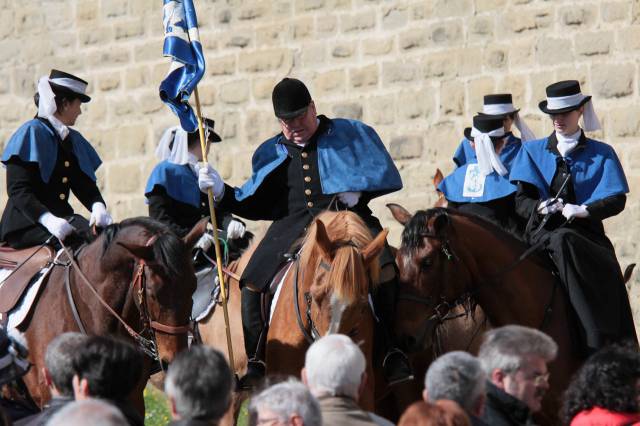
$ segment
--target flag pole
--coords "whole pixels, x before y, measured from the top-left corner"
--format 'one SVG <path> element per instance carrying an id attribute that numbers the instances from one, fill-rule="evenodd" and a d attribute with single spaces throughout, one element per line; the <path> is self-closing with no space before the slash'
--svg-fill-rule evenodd
<path id="1" fill-rule="evenodd" d="M 235 368 L 231 335 L 231 331 L 228 312 L 227 302 L 228 300 L 224 277 L 222 261 L 222 255 L 219 243 L 217 221 L 215 213 L 214 199 L 212 189 L 208 188 L 208 201 L 211 223 L 213 227 L 213 233 L 218 277 L 221 289 L 221 293 L 228 353 L 229 363 L 233 372 Z M 197 85 L 194 91 L 199 134 L 202 153 L 202 161 L 208 166 L 207 151 L 198 91 Z"/>

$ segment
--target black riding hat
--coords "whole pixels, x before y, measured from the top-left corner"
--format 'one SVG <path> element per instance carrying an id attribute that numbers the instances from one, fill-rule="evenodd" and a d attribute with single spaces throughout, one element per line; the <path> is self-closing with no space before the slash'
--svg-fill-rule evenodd
<path id="1" fill-rule="evenodd" d="M 591 96 L 586 96 L 582 95 L 579 82 L 576 80 L 562 81 L 552 84 L 546 88 L 547 99 L 539 103 L 539 107 L 545 114 L 559 114 L 569 112 L 577 109 L 591 100 Z"/>
<path id="2" fill-rule="evenodd" d="M 272 94 L 272 99 L 275 116 L 281 119 L 292 119 L 305 113 L 312 100 L 311 96 L 307 88 L 303 82 L 297 79 L 291 78 L 283 78 L 274 88 Z"/>
<path id="3" fill-rule="evenodd" d="M 214 131 L 215 121 L 211 119 L 203 117 L 203 127 L 206 135 L 207 131 L 209 132 L 207 142 L 210 143 L 216 143 L 222 140 L 220 136 Z M 190 143 L 192 143 L 199 140 L 199 131 L 197 128 L 195 131 L 188 134 L 188 139 Z"/>
<path id="4" fill-rule="evenodd" d="M 488 133 L 500 129 L 504 129 L 503 118 L 499 116 L 489 115 L 481 115 L 479 114 L 473 117 L 473 127 L 479 131 L 483 133 Z M 471 136 L 472 128 L 468 127 L 464 129 L 464 135 L 467 140 L 471 141 L 475 140 L 473 136 Z M 492 141 L 497 141 L 507 136 L 511 133 L 506 131 L 503 135 L 499 136 L 490 136 Z"/>
<path id="5" fill-rule="evenodd" d="M 516 109 L 513 105 L 512 94 L 489 94 L 484 96 L 483 111 L 478 113 L 481 115 L 488 115 L 502 118 L 504 119 L 507 115 L 518 113 L 521 109 Z"/>
<path id="6" fill-rule="evenodd" d="M 61 96 L 68 95 L 76 97 L 83 103 L 89 102 L 91 99 L 86 93 L 88 82 L 80 78 L 69 73 L 53 69 L 52 69 L 49 76 L 49 83 L 54 93 Z"/>

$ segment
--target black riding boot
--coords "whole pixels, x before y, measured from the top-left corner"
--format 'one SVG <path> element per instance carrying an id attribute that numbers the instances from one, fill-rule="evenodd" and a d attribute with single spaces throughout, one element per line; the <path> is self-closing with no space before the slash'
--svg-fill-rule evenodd
<path id="1" fill-rule="evenodd" d="M 266 328 L 262 318 L 262 294 L 251 290 L 245 286 L 241 290 L 241 311 L 245 348 L 248 362 L 246 375 L 239 382 L 239 388 L 243 390 L 249 390 L 254 388 L 263 378 L 265 374 L 264 349 L 266 337 Z"/>
<path id="2" fill-rule="evenodd" d="M 378 320 L 378 327 L 381 332 L 385 351 L 385 355 L 382 363 L 384 376 L 388 384 L 392 385 L 411 380 L 414 378 L 411 366 L 407 357 L 398 347 L 396 343 L 394 328 L 395 309 L 398 286 L 397 277 L 396 277 L 379 285 L 372 295 L 375 314 Z"/>

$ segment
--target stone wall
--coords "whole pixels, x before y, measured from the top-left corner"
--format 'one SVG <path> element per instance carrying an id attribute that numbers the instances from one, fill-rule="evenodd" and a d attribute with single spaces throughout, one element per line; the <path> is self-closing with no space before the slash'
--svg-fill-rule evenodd
<path id="1" fill-rule="evenodd" d="M 433 0 L 415 1 L 305 0 L 244 1 L 195 0 L 208 67 L 199 91 L 205 115 L 213 117 L 224 141 L 213 150 L 211 161 L 231 184 L 240 184 L 248 177 L 250 156 L 255 147 L 278 129 L 269 104 L 271 88 L 282 76 L 291 75 L 306 80 L 321 114 L 362 119 L 376 128 L 401 170 L 406 189 L 371 202 L 384 225 L 391 228 L 391 243 L 399 243 L 399 230 L 383 204 L 397 201 L 412 210 L 429 206 L 435 201 L 431 179 L 436 166 L 447 172 L 453 168 L 450 157 L 472 115 L 481 108 L 483 93 L 510 91 L 529 124 L 539 136 L 550 132 L 550 124 L 537 107 L 546 85 L 561 79 L 579 79 L 585 93 L 592 95 L 605 130 L 593 135 L 614 145 L 624 165 L 632 190 L 624 213 L 606 222 L 623 266 L 638 259 L 637 240 L 640 236 L 640 147 L 635 146 L 640 130 L 639 76 L 640 42 L 640 0 Z M 31 99 L 37 78 L 55 66 L 89 79 L 92 98 L 76 126 L 95 146 L 105 162 L 98 175 L 101 187 L 116 219 L 145 214 L 143 187 L 154 162 L 153 149 L 164 128 L 177 122 L 156 94 L 169 65 L 162 55 L 162 12 L 159 0 L 48 0 L 32 1 L 0 0 L 0 146 L 35 110 Z M 0 194 L 1 206 L 7 198 L 4 189 Z"/>

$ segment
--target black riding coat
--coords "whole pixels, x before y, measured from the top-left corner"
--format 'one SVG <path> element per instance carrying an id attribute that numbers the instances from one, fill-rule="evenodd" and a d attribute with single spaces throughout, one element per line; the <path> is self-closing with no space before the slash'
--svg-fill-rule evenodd
<path id="1" fill-rule="evenodd" d="M 63 141 L 59 139 L 57 160 L 48 183 L 42 180 L 38 163 L 23 161 L 15 155 L 6 162 L 6 182 L 9 198 L 2 215 L 0 222 L 0 241 L 5 241 L 13 248 L 22 248 L 42 244 L 50 235 L 46 229 L 37 221 L 43 213 L 49 212 L 56 216 L 67 218 L 75 214 L 69 202 L 69 196 L 71 191 L 85 207 L 90 211 L 94 202 L 104 202 L 97 184 L 81 170 L 77 159 L 72 150 L 70 139 L 67 138 Z M 52 127 L 47 120 L 41 119 L 49 126 Z"/>
<path id="2" fill-rule="evenodd" d="M 628 298 L 622 275 L 613 246 L 605 234 L 602 220 L 620 213 L 625 207 L 626 195 L 622 194 L 605 198 L 586 205 L 590 215 L 586 218 L 574 218 L 570 224 L 559 212 L 552 215 L 541 229 L 544 217 L 536 212 L 541 200 L 538 189 L 531 184 L 519 182 L 516 197 L 516 208 L 518 213 L 528 221 L 526 235 L 532 245 L 546 238 L 545 247 L 550 253 L 582 328 L 582 342 L 591 350 L 598 349 L 609 342 L 624 339 L 636 339 Z M 550 187 L 550 194 L 558 194 L 567 176 L 571 171 L 569 166 L 561 156 L 557 148 L 557 140 L 554 133 L 549 139 L 547 149 L 555 155 L 558 167 Z M 575 191 L 570 179 L 559 195 L 566 204 L 576 204 Z M 584 149 L 586 139 L 583 132 L 576 149 Z"/>
<path id="3" fill-rule="evenodd" d="M 448 207 L 459 210 L 463 212 L 479 216 L 499 225 L 510 232 L 521 235 L 524 229 L 524 222 L 521 217 L 516 214 L 515 207 L 515 194 L 485 202 L 469 203 L 461 203 L 448 201 Z"/>
<path id="4" fill-rule="evenodd" d="M 254 288 L 264 289 L 285 259 L 284 254 L 290 253 L 295 242 L 302 236 L 311 222 L 319 213 L 332 207 L 347 208 L 337 200 L 337 196 L 322 194 L 318 164 L 317 141 L 318 135 L 325 131 L 330 123 L 329 119 L 319 115 L 320 123 L 316 132 L 304 147 L 285 141 L 288 157 L 284 162 L 268 175 L 255 194 L 241 201 L 237 201 L 232 187 L 225 185 L 225 192 L 220 207 L 234 214 L 250 220 L 269 220 L 273 221 L 242 274 L 242 283 L 251 283 Z M 382 230 L 379 220 L 375 218 L 367 205 L 370 199 L 364 192 L 357 205 L 350 209 L 362 218 L 375 236 Z M 381 256 L 381 265 L 394 261 L 388 249 Z"/>

